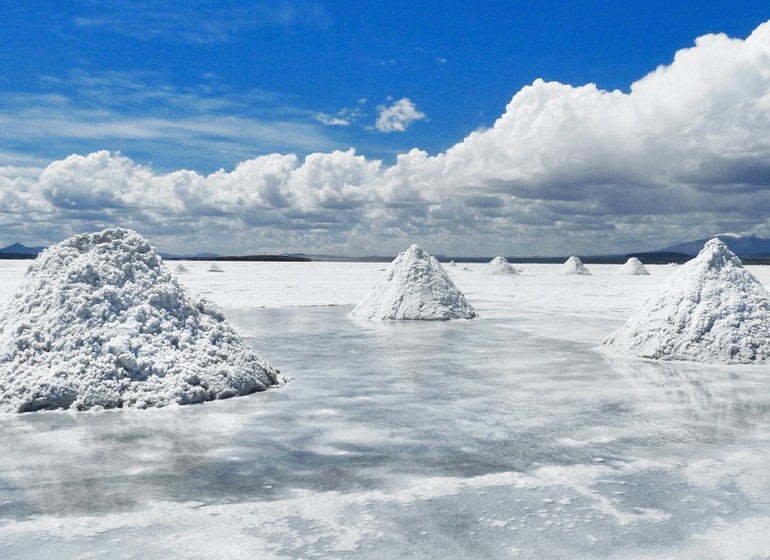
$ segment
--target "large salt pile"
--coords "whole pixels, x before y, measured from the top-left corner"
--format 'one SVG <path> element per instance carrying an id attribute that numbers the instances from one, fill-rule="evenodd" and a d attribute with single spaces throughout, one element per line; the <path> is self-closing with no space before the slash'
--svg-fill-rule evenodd
<path id="1" fill-rule="evenodd" d="M 591 275 L 590 271 L 587 269 L 579 258 L 575 256 L 571 256 L 556 273 L 560 275 Z"/>
<path id="2" fill-rule="evenodd" d="M 717 238 L 706 243 L 699 255 L 679 268 L 656 293 L 652 294 L 621 328 L 603 342 L 602 346 L 610 351 L 637 357 L 661 360 L 676 360 L 712 363 L 770 363 L 770 295 L 756 278 L 742 266 L 741 261 Z"/>
<path id="3" fill-rule="evenodd" d="M 649 275 L 649 272 L 639 259 L 634 257 L 630 257 L 627 261 L 615 274 L 620 275 Z"/>
<path id="4" fill-rule="evenodd" d="M 497 256 L 488 263 L 482 271 L 482 274 L 495 275 L 517 275 L 518 273 L 514 267 L 502 256 Z"/>
<path id="5" fill-rule="evenodd" d="M 188 294 L 161 260 L 153 248 L 135 232 L 125 229 L 109 229 L 99 233 L 78 235 L 44 251 L 33 263 L 15 294 L 0 309 L 0 409 L 21 412 L 43 409 L 76 409 L 162 406 L 172 403 L 187 404 L 248 394 L 282 382 L 280 374 L 256 354 L 231 327 L 217 308 Z"/>
<path id="6" fill-rule="evenodd" d="M 438 261 L 416 245 L 412 245 L 409 249 L 399 254 L 382 275 L 362 301 L 348 315 L 357 318 L 387 320 L 433 320 L 470 319 L 478 316 L 462 293 L 454 284 Z"/>

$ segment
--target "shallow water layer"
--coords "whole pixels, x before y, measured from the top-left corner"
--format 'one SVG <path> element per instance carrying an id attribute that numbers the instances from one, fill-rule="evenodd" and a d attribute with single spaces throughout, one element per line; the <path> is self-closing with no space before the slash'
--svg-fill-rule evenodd
<path id="1" fill-rule="evenodd" d="M 661 364 L 606 357 L 594 349 L 656 280 L 560 279 L 550 288 L 539 270 L 509 283 L 454 273 L 482 317 L 476 320 L 433 323 L 357 322 L 346 317 L 351 305 L 281 308 L 227 308 L 226 314 L 262 355 L 294 380 L 283 388 L 227 401 L 166 409 L 72 413 L 58 412 L 0 416 L 0 558 L 556 558 L 765 558 L 770 547 L 770 477 L 766 468 L 770 438 L 770 372 L 767 367 L 727 367 Z M 587 305 L 591 298 L 608 303 L 603 309 Z"/>

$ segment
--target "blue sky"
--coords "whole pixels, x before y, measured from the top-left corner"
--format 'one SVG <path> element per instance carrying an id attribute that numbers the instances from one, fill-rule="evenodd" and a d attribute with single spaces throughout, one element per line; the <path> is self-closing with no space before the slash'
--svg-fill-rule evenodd
<path id="1" fill-rule="evenodd" d="M 768 132 L 762 88 L 766 74 L 760 39 L 738 53 L 735 41 L 744 42 L 770 15 L 761 2 L 487 2 L 477 7 L 465 2 L 326 2 L 124 1 L 69 0 L 60 2 L 10 0 L 0 14 L 0 196 L 4 242 L 52 243 L 67 235 L 113 225 L 133 226 L 165 250 L 296 251 L 356 254 L 392 253 L 416 240 L 430 251 L 452 254 L 565 254 L 645 249 L 728 230 L 770 234 L 770 222 L 754 209 L 768 192 L 763 138 Z M 728 129 L 735 141 L 727 150 L 712 132 Z M 714 45 L 694 47 L 697 37 L 724 33 Z M 633 86 L 661 67 L 666 70 L 636 91 Z M 750 81 L 752 88 L 726 88 L 726 80 Z M 660 154 L 682 153 L 662 167 Z M 677 51 L 694 52 L 675 65 Z M 692 94 L 691 104 L 671 103 Z M 614 146 L 624 147 L 618 155 L 606 152 Z M 580 87 L 595 83 L 595 93 Z"/>

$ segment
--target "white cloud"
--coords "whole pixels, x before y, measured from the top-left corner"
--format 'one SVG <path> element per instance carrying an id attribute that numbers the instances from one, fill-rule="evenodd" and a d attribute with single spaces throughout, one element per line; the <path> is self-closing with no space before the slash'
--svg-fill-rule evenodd
<path id="1" fill-rule="evenodd" d="M 426 118 L 425 114 L 417 110 L 416 106 L 407 98 L 402 98 L 389 106 L 381 105 L 377 107 L 379 115 L 375 124 L 375 128 L 380 131 L 385 133 L 396 132 L 404 132 L 412 123 Z"/>
<path id="2" fill-rule="evenodd" d="M 662 66 L 632 85 L 629 93 L 601 91 L 591 84 L 579 87 L 538 80 L 516 94 L 492 128 L 476 131 L 444 153 L 433 156 L 416 149 L 400 155 L 391 167 L 348 150 L 299 156 L 276 154 L 246 159 L 232 170 L 203 175 L 189 170 L 162 174 L 119 154 L 102 151 L 55 161 L 36 174 L 27 169 L 0 168 L 0 230 L 32 243 L 51 243 L 75 232 L 119 224 L 137 228 L 165 251 L 212 250 L 220 252 L 289 251 L 393 254 L 416 240 L 438 254 L 560 254 L 650 249 L 723 231 L 754 231 L 770 238 L 770 66 L 770 22 L 742 41 L 715 34 L 700 38 L 694 47 L 678 52 L 670 65 Z M 182 138 L 187 134 L 214 136 L 240 130 L 251 120 L 225 123 L 200 118 L 159 139 Z M 407 98 L 383 108 L 385 128 L 407 127 L 419 113 Z M 127 119 L 119 123 L 142 134 L 165 127 Z M 46 125 L 41 116 L 31 120 L 49 134 L 80 119 Z M 96 116 L 85 123 L 99 129 Z"/>
<path id="3" fill-rule="evenodd" d="M 354 107 L 346 107 L 339 110 L 336 114 L 332 115 L 320 112 L 315 115 L 315 119 L 328 126 L 349 126 L 363 117 L 363 108 L 367 101 L 365 98 L 360 98 Z"/>
<path id="4" fill-rule="evenodd" d="M 347 126 L 351 125 L 351 119 L 334 115 L 329 115 L 325 113 L 317 113 L 315 116 L 316 120 L 327 126 Z"/>

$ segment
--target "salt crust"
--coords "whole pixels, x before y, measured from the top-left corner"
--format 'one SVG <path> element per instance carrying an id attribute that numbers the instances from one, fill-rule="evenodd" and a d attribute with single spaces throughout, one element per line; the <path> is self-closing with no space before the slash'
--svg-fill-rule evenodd
<path id="1" fill-rule="evenodd" d="M 495 275 L 518 275 L 518 273 L 514 267 L 509 263 L 505 257 L 497 256 L 488 263 L 482 271 L 482 274 Z"/>
<path id="2" fill-rule="evenodd" d="M 591 275 L 591 272 L 587 269 L 579 258 L 575 256 L 571 256 L 556 273 L 560 275 Z"/>
<path id="3" fill-rule="evenodd" d="M 173 403 L 188 404 L 252 393 L 283 382 L 279 372 L 259 357 L 228 324 L 220 310 L 211 303 L 188 295 L 151 246 L 135 232 L 124 229 L 109 229 L 98 233 L 77 235 L 43 252 L 33 263 L 15 294 L 0 307 L 0 410 L 23 412 L 44 409 L 79 409 L 133 407 L 159 407 Z"/>
<path id="4" fill-rule="evenodd" d="M 634 257 L 630 257 L 627 261 L 615 274 L 620 275 L 649 275 L 649 272 L 639 259 Z"/>
<path id="5" fill-rule="evenodd" d="M 416 245 L 412 245 L 409 249 L 399 254 L 382 275 L 362 301 L 349 313 L 349 317 L 377 320 L 433 320 L 472 319 L 478 315 L 458 288 L 454 284 L 438 261 Z"/>
<path id="6" fill-rule="evenodd" d="M 742 266 L 741 261 L 717 238 L 706 243 L 698 256 L 680 267 L 659 290 L 649 296 L 642 306 L 630 317 L 626 324 L 604 341 L 602 347 L 618 354 L 651 359 L 733 364 L 770 363 L 770 295 L 758 280 Z"/>

